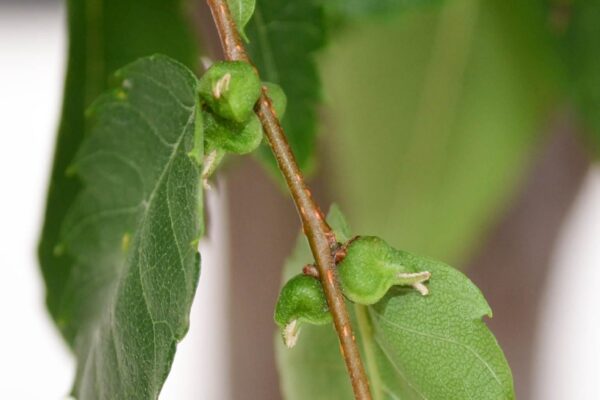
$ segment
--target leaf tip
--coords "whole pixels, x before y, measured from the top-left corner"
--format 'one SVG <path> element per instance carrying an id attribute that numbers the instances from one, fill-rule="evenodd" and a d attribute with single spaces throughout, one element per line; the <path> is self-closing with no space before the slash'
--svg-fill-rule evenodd
<path id="1" fill-rule="evenodd" d="M 240 30 L 239 33 L 241 37 L 244 41 L 245 43 L 249 44 L 250 42 L 250 41 L 244 30 Z"/>

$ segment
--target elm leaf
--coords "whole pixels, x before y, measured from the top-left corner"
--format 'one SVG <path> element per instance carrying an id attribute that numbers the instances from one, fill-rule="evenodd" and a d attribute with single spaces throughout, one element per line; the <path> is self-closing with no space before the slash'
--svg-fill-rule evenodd
<path id="1" fill-rule="evenodd" d="M 56 257 L 71 257 L 73 265 L 61 295 L 62 305 L 56 321 L 74 340 L 74 349 L 77 359 L 77 375 L 73 393 L 79 399 L 156 399 L 171 366 L 177 343 L 184 337 L 189 325 L 189 312 L 199 276 L 199 256 L 196 245 L 202 230 L 202 203 L 199 162 L 202 158 L 202 123 L 196 78 L 186 67 L 164 56 L 153 56 L 133 62 L 116 73 L 117 86 L 97 99 L 88 111 L 90 128 L 69 171 L 81 180 L 82 188 L 68 212 L 61 228 L 61 240 Z"/>

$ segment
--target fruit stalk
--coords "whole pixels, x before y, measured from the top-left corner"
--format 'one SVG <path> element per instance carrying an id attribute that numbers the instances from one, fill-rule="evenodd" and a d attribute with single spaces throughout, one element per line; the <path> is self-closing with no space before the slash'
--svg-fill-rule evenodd
<path id="1" fill-rule="evenodd" d="M 293 155 L 284 132 L 274 111 L 271 101 L 263 87 L 263 93 L 256 106 L 255 110 L 262 124 L 265 134 L 294 201 L 319 272 L 319 276 L 334 323 L 339 340 L 341 350 L 350 378 L 356 400 L 371 400 L 368 381 L 354 337 L 346 305 L 335 274 L 335 262 L 333 254 L 337 246 L 337 242 L 321 211 L 314 201 Z M 250 61 L 228 7 L 226 0 L 207 0 L 220 37 L 222 47 L 227 60 L 237 60 Z"/>

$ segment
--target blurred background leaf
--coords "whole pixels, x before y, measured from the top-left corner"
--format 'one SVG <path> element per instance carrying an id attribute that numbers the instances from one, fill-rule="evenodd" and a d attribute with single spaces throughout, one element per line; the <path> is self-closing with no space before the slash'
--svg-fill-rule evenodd
<path id="1" fill-rule="evenodd" d="M 445 0 L 323 0 L 325 6 L 328 11 L 334 18 L 343 20 L 348 19 L 362 18 L 366 16 L 383 15 L 397 11 L 406 10 L 415 7 L 439 3 Z"/>
<path id="2" fill-rule="evenodd" d="M 453 0 L 440 7 L 414 8 L 386 21 L 376 19 L 353 25 L 335 41 L 327 55 L 324 69 L 329 121 L 327 132 L 329 169 L 332 193 L 352 219 L 357 232 L 380 235 L 396 247 L 443 260 L 459 267 L 513 195 L 537 145 L 546 119 L 561 93 L 562 70 L 553 50 L 553 42 L 546 34 L 544 8 L 528 2 L 504 1 Z"/>
<path id="3" fill-rule="evenodd" d="M 301 170 L 309 171 L 314 164 L 315 140 L 317 129 L 317 106 L 321 99 L 321 83 L 314 54 L 325 45 L 328 38 L 324 10 L 319 0 L 257 0 L 254 15 L 246 30 L 249 39 L 248 48 L 251 58 L 260 72 L 262 80 L 279 84 L 284 90 L 288 99 L 286 114 L 282 123 Z M 259 159 L 266 163 L 273 175 L 279 177 L 274 158 L 268 145 L 263 145 L 258 152 Z"/>

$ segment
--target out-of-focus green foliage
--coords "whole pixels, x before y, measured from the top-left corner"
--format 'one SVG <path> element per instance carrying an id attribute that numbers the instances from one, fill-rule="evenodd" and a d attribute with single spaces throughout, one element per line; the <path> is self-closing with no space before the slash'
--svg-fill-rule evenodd
<path id="1" fill-rule="evenodd" d="M 585 1 L 559 0 L 545 0 L 549 7 L 547 12 L 549 33 L 557 38 L 560 53 L 566 65 L 569 75 L 569 88 L 576 101 L 577 107 L 584 121 L 587 125 L 597 154 L 600 149 L 600 13 L 600 2 L 595 0 Z"/>
<path id="2" fill-rule="evenodd" d="M 545 117 L 556 101 L 561 74 L 551 41 L 545 31 L 543 8 L 518 0 L 463 0 L 446 2 L 444 7 L 424 7 L 405 12 L 385 22 L 369 20 L 351 26 L 334 42 L 327 58 L 324 80 L 331 120 L 327 139 L 329 143 L 328 161 L 332 171 L 331 192 L 352 217 L 358 231 L 364 234 L 376 233 L 388 240 L 393 246 L 445 260 L 456 265 L 478 240 L 516 189 L 538 142 Z"/>
<path id="3" fill-rule="evenodd" d="M 372 16 L 381 16 L 388 15 L 396 11 L 404 11 L 412 9 L 410 8 L 434 4 L 439 4 L 443 0 L 323 0 L 325 7 L 335 20 L 355 19 Z"/>
<path id="4" fill-rule="evenodd" d="M 326 20 L 324 10 L 320 0 L 257 0 L 254 16 L 246 28 L 246 33 L 250 40 L 248 47 L 251 57 L 258 69 L 262 79 L 281 85 L 288 99 L 285 117 L 282 123 L 298 163 L 303 170 L 310 170 L 314 162 L 315 139 L 317 130 L 317 107 L 321 97 L 321 85 L 314 54 L 325 45 L 327 38 Z M 268 147 L 264 146 L 258 155 L 272 169 L 276 169 L 275 162 Z"/>

